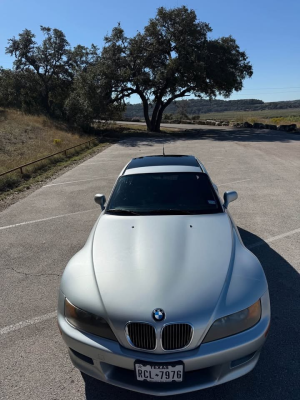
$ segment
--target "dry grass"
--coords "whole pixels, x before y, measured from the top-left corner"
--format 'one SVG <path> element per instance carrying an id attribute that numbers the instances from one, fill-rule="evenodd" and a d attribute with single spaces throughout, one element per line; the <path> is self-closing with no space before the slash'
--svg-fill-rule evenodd
<path id="1" fill-rule="evenodd" d="M 94 137 L 70 131 L 67 126 L 61 123 L 42 116 L 37 116 L 27 115 L 15 110 L 0 110 L 0 173 L 2 173 L 19 166 L 85 142 Z M 13 189 L 20 188 L 27 186 L 39 178 L 39 175 L 52 174 L 52 172 L 67 165 L 78 156 L 82 153 L 88 153 L 87 146 L 82 146 L 68 152 L 68 158 L 63 153 L 24 168 L 22 176 L 19 170 L 0 177 L 0 192 L 7 192 Z M 90 145 L 93 147 L 97 145 L 97 140 Z"/>
<path id="2" fill-rule="evenodd" d="M 278 125 L 283 124 L 289 124 L 296 123 L 299 128 L 300 126 L 300 109 L 287 109 L 283 110 L 273 110 L 251 111 L 239 111 L 225 112 L 202 114 L 200 119 L 211 119 L 228 121 L 245 122 L 251 122 L 249 123 L 259 122 Z"/>
<path id="3" fill-rule="evenodd" d="M 90 139 L 91 138 L 68 131 L 67 127 L 45 117 L 26 115 L 18 111 L 12 110 L 0 110 L 0 173 L 26 163 L 62 150 L 66 148 L 74 146 Z"/>
<path id="4" fill-rule="evenodd" d="M 245 121 L 252 123 L 252 124 L 256 122 L 267 124 L 279 125 L 283 125 L 296 124 L 299 129 L 300 127 L 300 116 L 298 117 L 284 117 L 266 118 L 253 116 L 245 115 L 244 115 L 234 119 L 238 122 L 247 122 Z"/>
<path id="5" fill-rule="evenodd" d="M 43 182 L 47 181 L 64 169 L 78 164 L 80 162 L 97 154 L 106 148 L 110 144 L 107 142 L 98 143 L 96 141 L 92 148 L 86 148 L 80 151 L 73 151 L 71 155 L 66 158 L 63 158 L 50 161 L 39 163 L 39 167 L 22 176 L 17 172 L 12 173 L 0 178 L 0 211 L 3 204 L 2 200 L 4 201 L 11 195 L 15 195 L 31 188 L 32 187 L 38 187 Z"/>

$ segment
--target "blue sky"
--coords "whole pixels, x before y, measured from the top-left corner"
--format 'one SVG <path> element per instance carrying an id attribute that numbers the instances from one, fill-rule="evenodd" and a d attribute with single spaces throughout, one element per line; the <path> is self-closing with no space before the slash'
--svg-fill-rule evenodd
<path id="1" fill-rule="evenodd" d="M 142 0 L 87 0 L 83 1 L 73 0 L 0 0 L 1 19 L 0 30 L 0 66 L 11 67 L 13 59 L 4 53 L 7 39 L 17 35 L 25 28 L 32 30 L 37 36 L 37 40 L 42 39 L 38 29 L 40 25 L 61 29 L 72 46 L 79 44 L 89 46 L 94 43 L 101 47 L 103 43 L 103 38 L 119 21 L 128 36 L 132 36 L 146 25 L 149 19 L 155 15 L 156 10 L 160 5 L 168 8 L 185 5 L 196 10 L 198 19 L 209 23 L 213 30 L 211 37 L 217 37 L 231 35 L 236 39 L 242 50 L 246 51 L 254 69 L 254 74 L 252 78 L 245 81 L 243 90 L 232 95 L 231 99 L 257 98 L 266 101 L 291 100 L 300 99 L 300 31 L 299 27 L 300 5 L 300 0 L 249 0 L 191 0 L 183 2 L 179 0 L 152 0 L 147 2 Z M 138 98 L 132 98 L 131 102 L 138 102 Z"/>

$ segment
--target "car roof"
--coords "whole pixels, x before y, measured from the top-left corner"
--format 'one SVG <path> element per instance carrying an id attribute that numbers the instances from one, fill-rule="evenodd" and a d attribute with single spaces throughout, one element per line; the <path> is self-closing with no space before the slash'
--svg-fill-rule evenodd
<path id="1" fill-rule="evenodd" d="M 151 156 L 147 156 L 135 158 L 131 160 L 121 173 L 121 175 L 143 174 L 148 173 L 165 173 L 182 172 L 207 173 L 204 167 L 194 156 L 186 155 L 155 155 Z"/>

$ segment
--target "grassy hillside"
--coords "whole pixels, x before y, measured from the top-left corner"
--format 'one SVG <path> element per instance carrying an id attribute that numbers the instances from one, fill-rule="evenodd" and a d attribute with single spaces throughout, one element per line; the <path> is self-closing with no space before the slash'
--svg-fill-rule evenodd
<path id="1" fill-rule="evenodd" d="M 11 110 L 5 111 L 0 109 L 0 156 L 1 160 L 0 169 L 0 173 L 17 166 L 34 160 L 76 145 L 88 140 L 89 138 L 72 133 L 68 131 L 66 126 L 53 121 L 45 117 L 26 115 L 18 111 Z"/>
<path id="2" fill-rule="evenodd" d="M 186 114 L 192 116 L 198 115 L 203 116 L 206 118 L 208 113 L 215 113 L 240 112 L 270 112 L 270 115 L 276 117 L 280 117 L 282 112 L 289 110 L 292 115 L 297 108 L 299 114 L 300 104 L 300 100 L 292 101 L 269 102 L 265 103 L 261 100 L 252 99 L 242 100 L 212 100 L 212 101 L 200 99 L 191 99 L 189 100 L 182 100 L 171 103 L 165 110 L 165 114 Z M 129 118 L 136 117 L 143 117 L 143 111 L 142 104 L 128 104 L 126 108 L 125 117 Z"/>
<path id="3" fill-rule="evenodd" d="M 189 119 L 195 121 L 199 119 L 204 120 L 210 119 L 220 121 L 251 122 L 249 123 L 259 122 L 278 125 L 285 124 L 289 124 L 296 123 L 300 129 L 300 108 L 296 108 L 294 109 L 263 110 L 259 111 L 234 111 L 216 112 L 206 113 L 198 115 L 191 115 L 181 116 L 177 114 L 173 114 L 169 113 L 164 114 L 162 122 L 167 122 L 171 120 L 185 120 Z M 139 117 L 141 121 L 144 118 Z"/>
<path id="4" fill-rule="evenodd" d="M 93 137 L 70 131 L 66 125 L 42 116 L 38 116 L 26 115 L 18 111 L 0 109 L 0 173 L 5 172 L 8 170 L 79 144 L 85 142 Z M 70 162 L 78 154 L 88 150 L 84 146 L 74 150 L 69 151 L 67 159 L 63 154 L 27 167 L 24 169 L 24 173 L 22 176 L 19 171 L 0 177 L 0 192 L 8 190 L 27 183 L 43 171 L 49 171 L 60 164 L 60 168 Z"/>
<path id="5" fill-rule="evenodd" d="M 296 109 L 278 110 L 273 110 L 251 111 L 234 111 L 216 112 L 204 114 L 202 115 L 201 119 L 217 119 L 217 120 L 221 119 L 225 121 L 229 121 L 233 120 L 240 121 L 245 121 L 251 119 L 257 120 L 262 119 L 279 119 L 292 120 L 294 121 L 298 119 L 300 123 L 300 108 L 294 108 Z M 193 119 L 193 115 L 189 116 Z"/>
<path id="6" fill-rule="evenodd" d="M 276 110 L 250 111 L 233 111 L 218 113 L 208 113 L 202 115 L 201 119 L 208 119 L 228 121 L 244 122 L 247 121 L 251 123 L 260 122 L 278 125 L 283 124 L 288 124 L 295 123 L 300 127 L 300 108 L 296 109 Z M 193 120 L 193 115 L 189 117 Z"/>

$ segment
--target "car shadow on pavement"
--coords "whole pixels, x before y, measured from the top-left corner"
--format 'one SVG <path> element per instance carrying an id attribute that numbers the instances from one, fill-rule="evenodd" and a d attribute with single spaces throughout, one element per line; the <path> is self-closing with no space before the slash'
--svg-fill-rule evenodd
<path id="1" fill-rule="evenodd" d="M 187 394 L 167 397 L 171 399 L 184 400 L 218 400 L 222 399 L 227 400 L 237 399 L 248 400 L 261 399 L 268 400 L 299 399 L 300 387 L 300 380 L 299 376 L 300 364 L 300 277 L 296 270 L 278 253 L 259 237 L 243 229 L 239 228 L 240 233 L 246 247 L 261 242 L 259 246 L 253 247 L 252 251 L 258 258 L 262 264 L 268 280 L 271 302 L 271 309 L 272 315 L 270 332 L 267 340 L 263 348 L 259 362 L 253 371 L 238 379 L 219 386 Z M 126 390 L 103 383 L 86 375 L 82 374 L 85 383 L 86 399 L 91 400 L 101 399 L 144 400 L 157 397 L 142 394 Z"/>
<path id="2" fill-rule="evenodd" d="M 117 144 L 123 147 L 131 147 L 147 146 L 151 147 L 155 144 L 159 144 L 170 143 L 178 141 L 193 140 L 229 141 L 238 142 L 267 142 L 288 143 L 292 141 L 300 141 L 300 132 L 290 133 L 282 131 L 244 129 L 224 129 L 220 128 L 214 129 L 212 128 L 208 129 L 204 127 L 201 129 L 179 131 L 170 135 L 167 135 L 163 132 L 159 138 L 156 133 L 154 137 L 146 137 L 143 135 L 140 137 L 136 136 L 137 134 L 131 138 L 126 138 L 120 140 Z"/>

